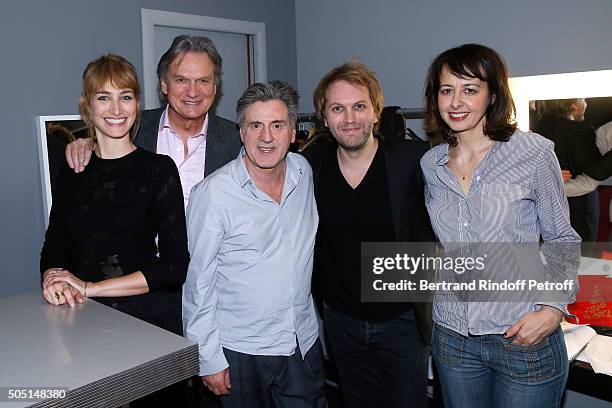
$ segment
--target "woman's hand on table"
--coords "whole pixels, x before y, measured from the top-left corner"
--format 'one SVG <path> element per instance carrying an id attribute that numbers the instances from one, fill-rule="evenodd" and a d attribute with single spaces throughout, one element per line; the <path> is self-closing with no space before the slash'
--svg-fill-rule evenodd
<path id="1" fill-rule="evenodd" d="M 43 296 L 48 303 L 55 305 L 61 305 L 67 303 L 72 307 L 77 303 L 84 303 L 84 292 L 85 282 L 81 280 L 67 270 L 60 268 L 51 268 L 43 273 Z"/>
<path id="2" fill-rule="evenodd" d="M 526 346 L 536 344 L 551 335 L 559 326 L 563 313 L 558 309 L 551 306 L 543 305 L 541 310 L 527 313 L 516 323 L 508 329 L 504 335 L 504 338 L 514 337 L 512 344 Z"/>

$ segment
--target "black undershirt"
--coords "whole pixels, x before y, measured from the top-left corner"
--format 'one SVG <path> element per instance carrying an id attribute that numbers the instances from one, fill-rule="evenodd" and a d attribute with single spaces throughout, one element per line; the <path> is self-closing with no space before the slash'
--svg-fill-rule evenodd
<path id="1" fill-rule="evenodd" d="M 361 302 L 361 284 L 360 267 L 362 242 L 390 242 L 394 240 L 384 153 L 379 141 L 378 149 L 368 170 L 360 184 L 354 190 L 347 182 L 339 168 L 336 149 L 328 149 L 324 157 L 320 171 L 320 181 L 317 192 L 317 203 L 319 214 L 319 226 L 317 238 L 317 273 L 322 282 L 323 297 L 325 302 L 334 309 L 357 319 L 375 321 L 389 320 L 408 310 L 411 305 L 404 303 L 383 303 Z"/>

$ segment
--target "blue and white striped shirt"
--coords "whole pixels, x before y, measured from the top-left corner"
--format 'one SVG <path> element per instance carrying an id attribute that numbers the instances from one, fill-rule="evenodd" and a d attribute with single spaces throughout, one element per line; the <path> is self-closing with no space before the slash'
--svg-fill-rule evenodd
<path id="1" fill-rule="evenodd" d="M 546 248 L 561 243 L 580 243 L 580 238 L 570 225 L 568 204 L 564 191 L 559 164 L 554 152 L 554 143 L 538 135 L 517 130 L 507 142 L 496 142 L 475 170 L 469 192 L 465 194 L 454 175 L 447 165 L 449 158 L 448 151 L 449 147 L 446 143 L 433 148 L 422 157 L 421 164 L 426 182 L 425 200 L 435 234 L 441 243 L 536 243 L 543 239 L 542 254 L 547 257 Z M 503 333 L 526 313 L 541 307 L 530 302 L 465 302 L 446 297 L 441 302 L 439 297 L 434 297 L 433 318 L 435 322 L 464 335 L 498 334 Z M 553 306 L 567 313 L 567 304 L 573 301 L 577 288 L 577 282 L 573 289 L 561 295 L 565 302 L 537 302 Z M 575 279 L 579 258 L 578 251 L 575 259 L 571 259 L 569 271 L 564 269 L 557 280 Z"/>

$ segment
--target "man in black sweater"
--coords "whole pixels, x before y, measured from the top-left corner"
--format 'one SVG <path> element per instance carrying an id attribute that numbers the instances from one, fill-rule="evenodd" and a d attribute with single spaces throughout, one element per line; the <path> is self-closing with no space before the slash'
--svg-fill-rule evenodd
<path id="1" fill-rule="evenodd" d="M 338 372 L 341 391 L 347 407 L 384 407 L 427 406 L 426 385 L 428 353 L 431 331 L 431 305 L 426 303 L 367 303 L 361 301 L 360 259 L 362 242 L 398 242 L 433 241 L 433 235 L 424 203 L 423 184 L 419 161 L 424 152 L 429 148 L 429 144 L 399 140 L 384 140 L 374 135 L 383 105 L 382 89 L 375 73 L 364 65 L 356 62 L 347 62 L 329 72 L 320 82 L 313 96 L 317 117 L 329 128 L 336 142 L 316 145 L 304 152 L 313 169 L 316 199 L 320 217 L 316 245 L 313 289 L 322 307 L 327 336 Z"/>

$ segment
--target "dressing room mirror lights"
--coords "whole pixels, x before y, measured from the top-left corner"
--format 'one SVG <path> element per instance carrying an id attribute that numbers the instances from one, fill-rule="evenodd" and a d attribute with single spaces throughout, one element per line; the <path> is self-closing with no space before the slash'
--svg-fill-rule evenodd
<path id="1" fill-rule="evenodd" d="M 593 71 L 527 76 L 510 78 L 510 86 L 517 110 L 517 122 L 520 130 L 529 130 L 529 101 L 534 100 L 542 100 L 576 98 L 588 98 L 612 96 L 612 70 Z"/>

